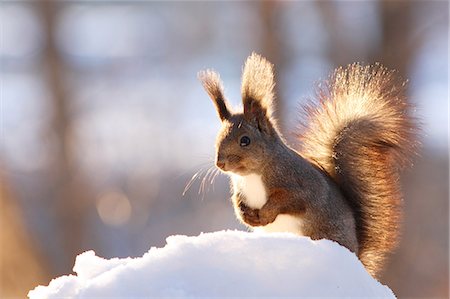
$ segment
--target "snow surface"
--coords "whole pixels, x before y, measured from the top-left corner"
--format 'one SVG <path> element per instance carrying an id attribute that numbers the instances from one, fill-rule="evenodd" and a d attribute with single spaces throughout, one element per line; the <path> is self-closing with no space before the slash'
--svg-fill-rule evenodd
<path id="1" fill-rule="evenodd" d="M 145 297 L 175 297 L 179 298 L 192 297 L 361 297 L 381 297 L 396 298 L 391 290 L 370 276 L 354 254 L 334 242 L 326 240 L 313 241 L 306 237 L 302 237 L 287 233 L 276 233 L 270 234 L 235 231 L 221 231 L 202 234 L 196 237 L 172 236 L 167 238 L 167 245 L 162 248 L 151 248 L 143 257 L 104 259 L 95 255 L 93 251 L 84 252 L 76 258 L 74 270 L 78 275 L 67 275 L 52 280 L 48 286 L 38 286 L 28 294 L 30 299 L 56 298 Z"/>

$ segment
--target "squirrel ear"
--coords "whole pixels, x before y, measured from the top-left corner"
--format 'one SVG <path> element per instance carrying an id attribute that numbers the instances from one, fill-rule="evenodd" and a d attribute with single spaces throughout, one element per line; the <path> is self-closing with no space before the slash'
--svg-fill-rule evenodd
<path id="1" fill-rule="evenodd" d="M 211 70 L 206 70 L 198 73 L 198 77 L 207 93 L 213 101 L 217 110 L 219 118 L 223 121 L 231 116 L 231 113 L 224 96 L 223 87 L 219 74 Z"/>
<path id="2" fill-rule="evenodd" d="M 252 53 L 247 59 L 245 63 L 242 78 L 242 87 L 241 91 L 245 117 L 250 120 L 256 120 L 259 128 L 270 131 L 272 128 L 271 118 L 273 111 L 272 105 L 274 96 L 274 84 L 273 65 L 264 58 L 256 53 Z"/>
<path id="3" fill-rule="evenodd" d="M 268 134 L 273 134 L 274 130 L 272 123 L 267 116 L 267 110 L 261 106 L 261 102 L 250 98 L 248 100 L 244 102 L 244 115 L 245 119 L 254 124 L 259 130 L 264 132 Z"/>

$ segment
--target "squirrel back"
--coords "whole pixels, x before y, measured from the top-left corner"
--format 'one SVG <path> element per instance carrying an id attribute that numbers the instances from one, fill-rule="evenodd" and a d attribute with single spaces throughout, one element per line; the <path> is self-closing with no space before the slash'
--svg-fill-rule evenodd
<path id="1" fill-rule="evenodd" d="M 359 246 L 359 258 L 372 275 L 377 274 L 387 254 L 395 248 L 398 241 L 401 218 L 402 195 L 400 185 L 399 170 L 410 163 L 415 151 L 417 130 L 414 119 L 410 115 L 410 108 L 404 95 L 405 83 L 396 81 L 394 77 L 395 73 L 377 64 L 370 66 L 362 66 L 358 64 L 352 64 L 345 68 L 338 68 L 328 80 L 318 87 L 316 103 L 311 103 L 305 107 L 305 117 L 298 135 L 301 145 L 299 152 L 304 158 L 326 171 L 337 184 L 353 209 Z"/>

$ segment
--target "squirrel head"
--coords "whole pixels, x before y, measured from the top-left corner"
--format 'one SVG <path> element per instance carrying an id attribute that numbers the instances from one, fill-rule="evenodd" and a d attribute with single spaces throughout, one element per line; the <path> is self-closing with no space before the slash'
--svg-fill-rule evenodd
<path id="1" fill-rule="evenodd" d="M 246 59 L 242 77 L 242 94 L 243 112 L 236 113 L 231 110 L 224 96 L 223 86 L 219 74 L 211 70 L 199 72 L 199 79 L 215 105 L 219 117 L 222 123 L 216 142 L 216 166 L 223 171 L 241 175 L 247 175 L 251 173 L 259 173 L 264 166 L 268 154 L 276 141 L 280 140 L 275 121 L 272 117 L 273 110 L 272 106 L 274 97 L 274 80 L 272 64 L 258 54 L 253 53 Z"/>

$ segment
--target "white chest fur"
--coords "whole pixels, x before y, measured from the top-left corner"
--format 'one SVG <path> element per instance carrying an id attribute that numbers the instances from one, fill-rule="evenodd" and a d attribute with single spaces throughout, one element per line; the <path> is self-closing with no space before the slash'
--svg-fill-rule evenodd
<path id="1" fill-rule="evenodd" d="M 235 190 L 240 190 L 243 194 L 245 198 L 245 202 L 251 209 L 259 209 L 263 207 L 267 200 L 267 193 L 264 184 L 260 175 L 254 174 L 246 176 L 233 175 L 232 178 L 233 186 Z M 290 232 L 302 235 L 302 221 L 300 217 L 284 214 L 279 214 L 272 223 L 262 227 L 255 227 L 255 231 L 276 232 Z"/>
<path id="2" fill-rule="evenodd" d="M 233 181 L 233 186 L 235 190 L 239 190 L 243 193 L 245 198 L 245 202 L 250 208 L 255 209 L 261 209 L 264 204 L 266 203 L 267 199 L 266 189 L 260 175 L 256 174 L 252 174 L 244 176 L 233 175 L 232 179 Z"/>
<path id="3" fill-rule="evenodd" d="M 252 174 L 245 176 L 241 176 L 233 175 L 232 179 L 235 190 L 241 190 L 246 199 L 245 203 L 252 209 L 259 209 L 266 203 L 267 199 L 266 189 L 263 183 L 261 176 L 256 174 Z"/>

